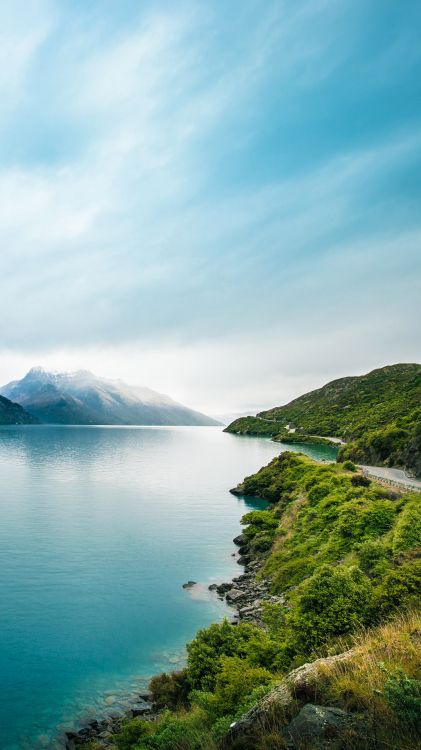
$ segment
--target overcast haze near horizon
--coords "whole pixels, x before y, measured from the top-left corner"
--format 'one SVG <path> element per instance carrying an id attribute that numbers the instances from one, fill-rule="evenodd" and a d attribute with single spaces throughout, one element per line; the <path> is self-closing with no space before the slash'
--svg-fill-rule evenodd
<path id="1" fill-rule="evenodd" d="M 164 392 L 192 407 L 216 415 L 251 412 L 283 402 L 338 376 L 362 373 L 387 363 L 420 361 L 421 197 L 421 3 L 386 0 L 335 0 L 147 2 L 17 0 L 1 7 L 0 125 L 0 383 L 22 376 L 33 365 L 62 370 L 82 368 Z"/>

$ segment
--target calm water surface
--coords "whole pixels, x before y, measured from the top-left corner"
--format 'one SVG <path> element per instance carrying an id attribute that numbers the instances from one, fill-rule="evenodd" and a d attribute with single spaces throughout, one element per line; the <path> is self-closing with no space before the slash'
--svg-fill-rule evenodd
<path id="1" fill-rule="evenodd" d="M 207 584 L 238 574 L 231 538 L 239 532 L 239 521 L 248 504 L 228 493 L 228 489 L 279 453 L 283 446 L 262 439 L 246 438 L 225 434 L 219 428 L 41 427 L 0 428 L 1 521 L 0 526 L 0 750 L 49 747 L 58 727 L 69 726 L 83 712 L 96 712 L 105 706 L 118 705 L 119 691 L 132 692 L 140 680 L 162 669 L 174 668 L 183 656 L 183 645 L 197 629 L 226 614 L 225 605 L 206 593 Z M 193 596 L 181 588 L 189 578 L 204 584 L 203 595 Z M 331 458 L 335 453 L 322 445 L 305 451 L 317 457 Z"/>

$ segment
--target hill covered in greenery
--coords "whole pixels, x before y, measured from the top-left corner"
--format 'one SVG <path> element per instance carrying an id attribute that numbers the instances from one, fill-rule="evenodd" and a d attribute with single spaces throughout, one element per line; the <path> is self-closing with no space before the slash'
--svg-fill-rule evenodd
<path id="1" fill-rule="evenodd" d="M 286 452 L 241 483 L 235 492 L 263 498 L 270 504 L 266 510 L 248 512 L 244 517 L 243 553 L 261 578 L 269 579 L 271 595 L 283 594 L 285 600 L 272 603 L 270 595 L 264 606 L 264 628 L 242 620 L 236 626 L 225 621 L 200 631 L 189 645 L 186 669 L 153 678 L 151 685 L 153 701 L 162 711 L 152 722 L 137 718 L 123 721 L 111 743 L 121 750 L 271 750 L 287 748 L 322 750 L 355 750 L 362 747 L 372 750 L 408 750 L 419 745 L 419 712 L 421 704 L 420 659 L 420 618 L 415 609 L 421 580 L 419 553 L 421 543 L 420 494 L 390 491 L 361 475 L 350 462 L 321 465 L 299 454 Z M 307 717 L 328 717 L 340 723 L 308 738 L 293 739 L 297 727 L 304 729 Z M 300 667 L 307 661 L 344 652 L 344 656 L 316 661 L 314 668 Z M 102 746 L 91 743 L 91 750 Z"/>
<path id="2" fill-rule="evenodd" d="M 247 417 L 236 420 L 225 429 L 230 433 L 269 436 L 279 440 L 287 436 L 287 426 L 296 428 L 296 434 L 306 436 L 312 435 L 339 438 L 348 444 L 340 448 L 338 460 L 352 459 L 358 462 L 376 465 L 380 464 L 406 467 L 421 476 L 421 364 L 397 364 L 377 369 L 363 376 L 341 378 L 296 399 L 285 405 L 262 412 L 255 417 Z"/>
<path id="3" fill-rule="evenodd" d="M 0 395 L 0 425 L 27 424 L 32 424 L 37 423 L 37 419 L 31 415 L 21 406 Z"/>

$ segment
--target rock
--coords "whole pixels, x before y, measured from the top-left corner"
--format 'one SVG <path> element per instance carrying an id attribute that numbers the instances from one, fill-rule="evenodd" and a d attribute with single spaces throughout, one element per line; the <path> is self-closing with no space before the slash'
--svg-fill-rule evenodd
<path id="1" fill-rule="evenodd" d="M 314 742 L 315 738 L 322 738 L 331 739 L 338 735 L 341 730 L 345 728 L 349 720 L 349 715 L 344 711 L 338 708 L 321 706 L 312 704 L 306 704 L 299 713 L 282 732 L 288 746 L 292 748 L 301 746 L 301 743 L 310 741 Z M 318 747 L 313 744 L 312 747 Z"/>
<path id="2" fill-rule="evenodd" d="M 302 700 L 314 700 L 317 693 L 317 681 L 319 670 L 349 659 L 356 653 L 351 650 L 335 656 L 319 659 L 312 663 L 307 663 L 291 672 L 257 704 L 232 726 L 226 739 L 227 747 L 243 741 L 248 742 L 247 738 L 253 736 L 253 733 L 259 734 L 261 728 L 267 725 L 268 718 L 280 710 L 290 707 L 296 697 Z"/>
<path id="3" fill-rule="evenodd" d="M 231 494 L 243 496 L 245 488 L 244 487 L 244 483 L 239 483 L 236 487 L 229 490 Z"/>
<path id="4" fill-rule="evenodd" d="M 219 594 L 221 595 L 225 595 L 228 590 L 232 589 L 232 583 L 222 583 L 218 585 L 216 589 Z"/>
<path id="5" fill-rule="evenodd" d="M 145 703 L 132 707 L 132 711 L 133 717 L 143 716 L 143 715 L 151 713 L 153 709 L 153 705 L 150 703 L 146 703 L 145 701 Z"/>
<path id="6" fill-rule="evenodd" d="M 245 597 L 245 592 L 239 589 L 233 588 L 227 593 L 226 598 L 227 602 L 234 602 L 234 603 Z"/>
<path id="7" fill-rule="evenodd" d="M 239 546 L 247 544 L 247 540 L 246 536 L 242 533 L 234 538 L 233 541 L 237 546 Z"/>
<path id="8" fill-rule="evenodd" d="M 197 582 L 195 581 L 189 580 L 189 581 L 183 584 L 182 587 L 183 589 L 187 589 L 191 588 L 196 585 L 197 585 Z"/>
<path id="9" fill-rule="evenodd" d="M 140 699 L 146 702 L 152 702 L 152 698 L 153 696 L 151 692 L 149 690 L 148 692 L 140 693 L 139 696 Z"/>
<path id="10" fill-rule="evenodd" d="M 214 583 L 208 586 L 208 590 L 213 591 L 217 590 L 218 588 L 218 584 Z"/>

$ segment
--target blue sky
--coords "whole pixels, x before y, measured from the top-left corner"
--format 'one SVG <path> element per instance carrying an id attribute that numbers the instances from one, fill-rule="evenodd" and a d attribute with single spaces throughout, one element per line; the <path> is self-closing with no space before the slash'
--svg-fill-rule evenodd
<path id="1" fill-rule="evenodd" d="M 421 4 L 415 0 L 266 0 L 121 2 L 17 0 L 0 8 L 1 45 L 0 50 L 0 242 L 2 262 L 0 281 L 0 378 L 4 381 L 20 375 L 32 364 L 63 368 L 89 367 L 101 374 L 149 385 L 212 413 L 243 412 L 279 403 L 337 376 L 362 372 L 390 362 L 420 360 L 421 196 Z"/>

